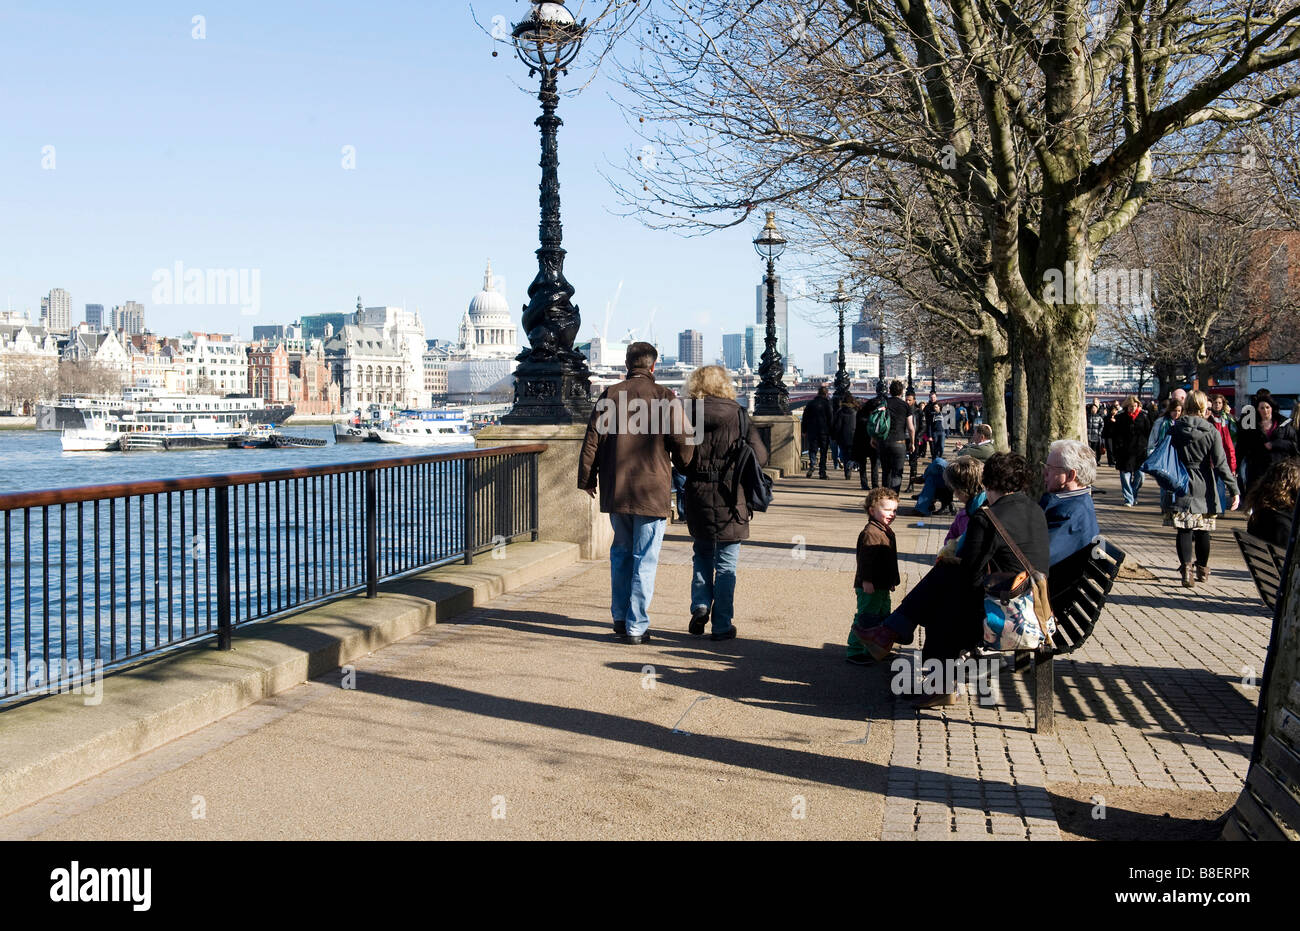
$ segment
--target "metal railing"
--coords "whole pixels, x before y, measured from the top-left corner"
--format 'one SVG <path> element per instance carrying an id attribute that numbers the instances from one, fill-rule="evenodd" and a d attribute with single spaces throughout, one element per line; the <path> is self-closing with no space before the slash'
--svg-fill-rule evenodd
<path id="1" fill-rule="evenodd" d="M 202 638 L 215 637 L 218 649 L 229 649 L 233 627 L 359 590 L 374 598 L 381 582 L 452 561 L 471 563 L 475 554 L 525 535 L 538 539 L 538 455 L 547 447 L 537 444 L 378 460 L 362 463 L 1 494 L 4 609 L 0 661 L 0 704 L 73 687 L 90 673 Z"/>

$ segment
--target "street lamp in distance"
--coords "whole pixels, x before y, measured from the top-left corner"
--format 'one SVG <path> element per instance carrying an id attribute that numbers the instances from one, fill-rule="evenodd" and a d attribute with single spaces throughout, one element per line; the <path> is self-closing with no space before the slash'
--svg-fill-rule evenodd
<path id="1" fill-rule="evenodd" d="M 759 367 L 760 383 L 755 392 L 754 414 L 759 415 L 789 415 L 788 391 L 783 382 L 783 359 L 777 348 L 775 313 L 775 260 L 785 252 L 787 241 L 774 224 L 774 211 L 767 211 L 765 225 L 753 242 L 756 251 L 760 257 L 766 259 L 766 322 L 765 347 Z"/>

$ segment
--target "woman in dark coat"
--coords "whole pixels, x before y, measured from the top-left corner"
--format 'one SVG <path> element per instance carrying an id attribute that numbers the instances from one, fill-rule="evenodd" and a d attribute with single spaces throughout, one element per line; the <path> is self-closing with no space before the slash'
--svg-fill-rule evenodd
<path id="1" fill-rule="evenodd" d="M 1256 399 L 1254 425 L 1251 429 L 1240 428 L 1238 438 L 1238 457 L 1244 464 L 1247 492 L 1261 479 L 1270 466 L 1277 462 L 1297 455 L 1297 432 L 1291 419 L 1282 420 L 1275 401 L 1268 395 Z"/>
<path id="2" fill-rule="evenodd" d="M 1112 426 L 1112 443 L 1117 468 L 1120 472 L 1121 486 L 1125 506 L 1133 507 L 1144 476 L 1140 469 L 1147 456 L 1146 447 L 1152 424 L 1148 415 L 1141 409 L 1136 396 L 1129 395 L 1125 400 L 1123 408 L 1115 417 Z"/>
<path id="3" fill-rule="evenodd" d="M 723 367 L 714 365 L 694 369 L 686 383 L 693 417 L 704 416 L 702 437 L 686 472 L 685 496 L 687 525 L 694 542 L 690 633 L 699 637 L 712 617 L 712 641 L 730 640 L 737 635 L 733 621 L 735 584 L 740 542 L 748 538 L 751 515 L 742 490 L 736 490 L 734 503 L 726 478 L 741 431 L 742 409 L 736 401 L 736 391 Z M 767 465 L 768 451 L 751 419 L 747 437 L 760 466 Z"/>
<path id="4" fill-rule="evenodd" d="M 917 626 L 926 626 L 926 639 L 921 656 L 925 659 L 951 660 L 982 642 L 984 607 L 983 577 L 990 572 L 1020 572 L 1023 567 L 1006 541 L 997 532 L 987 512 L 990 508 L 1035 570 L 1047 575 L 1050 567 L 1050 546 L 1045 513 L 1027 493 L 1035 476 L 1025 458 L 1013 453 L 997 453 L 983 466 L 982 480 L 989 505 L 971 516 L 956 560 L 943 559 L 920 580 L 883 624 L 864 629 L 854 626 L 853 631 L 876 660 L 885 659 L 894 645 L 911 643 Z M 926 697 L 920 704 L 924 707 L 955 704 L 959 693 L 955 683 L 948 683 L 944 693 Z"/>
<path id="5" fill-rule="evenodd" d="M 1206 419 L 1208 400 L 1204 392 L 1194 391 L 1187 397 L 1183 415 L 1171 426 L 1171 443 L 1189 475 L 1188 493 L 1174 497 L 1172 523 L 1177 529 L 1176 544 L 1183 587 L 1194 587 L 1194 581 L 1207 581 L 1209 577 L 1210 532 L 1215 528 L 1215 516 L 1223 510 L 1218 499 L 1215 477 L 1222 479 L 1226 492 L 1231 498 L 1226 510 L 1236 510 L 1240 500 L 1236 479 L 1229 465 L 1218 428 Z M 1195 560 L 1195 575 L 1193 579 L 1193 556 Z"/>
<path id="6" fill-rule="evenodd" d="M 1300 495 L 1300 458 L 1290 457 L 1272 465 L 1260 481 L 1253 486 L 1246 498 L 1246 506 L 1251 510 L 1246 532 L 1266 542 L 1285 550 L 1292 534 L 1297 499 Z"/>
<path id="7" fill-rule="evenodd" d="M 850 394 L 846 394 L 835 413 L 832 428 L 832 437 L 839 446 L 846 480 L 851 478 L 854 466 L 853 455 L 857 413 L 857 403 Z"/>

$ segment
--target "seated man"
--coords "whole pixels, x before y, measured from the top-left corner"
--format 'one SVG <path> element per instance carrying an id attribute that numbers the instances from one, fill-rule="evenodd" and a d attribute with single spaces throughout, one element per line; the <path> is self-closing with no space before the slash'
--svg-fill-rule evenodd
<path id="1" fill-rule="evenodd" d="M 975 426 L 972 443 L 958 449 L 956 456 L 970 456 L 982 462 L 986 462 L 995 452 L 992 428 L 987 424 L 980 424 Z"/>
<path id="2" fill-rule="evenodd" d="M 1049 590 L 1053 598 L 1073 586 L 1082 574 L 1093 540 L 1100 534 L 1090 487 L 1096 478 L 1096 458 L 1088 444 L 1074 440 L 1059 440 L 1052 443 L 1043 473 L 1045 492 L 1039 502 L 1047 519 L 1050 555 Z"/>

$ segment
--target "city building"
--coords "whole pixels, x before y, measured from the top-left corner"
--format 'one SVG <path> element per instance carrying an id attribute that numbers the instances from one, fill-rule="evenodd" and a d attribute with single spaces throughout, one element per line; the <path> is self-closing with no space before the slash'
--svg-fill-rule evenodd
<path id="1" fill-rule="evenodd" d="M 85 304 L 85 322 L 92 332 L 98 332 L 104 330 L 104 308 L 102 304 Z"/>
<path id="2" fill-rule="evenodd" d="M 248 353 L 248 382 L 249 394 L 254 397 L 261 397 L 270 404 L 290 404 L 290 378 L 288 353 L 283 343 L 276 343 L 272 345 L 258 344 L 250 347 Z"/>
<path id="3" fill-rule="evenodd" d="M 428 347 L 423 357 L 424 389 L 434 404 L 445 402 L 448 390 L 448 364 L 450 356 L 450 348 L 438 344 L 440 341 L 431 341 L 435 344 Z"/>
<path id="4" fill-rule="evenodd" d="M 213 334 L 198 332 L 187 332 L 180 338 L 179 347 L 185 370 L 185 392 L 197 394 L 246 394 L 248 390 L 248 345 L 237 337 L 229 334 Z"/>
<path id="5" fill-rule="evenodd" d="M 73 329 L 70 293 L 61 288 L 53 288 L 42 301 L 42 316 L 41 323 L 49 332 L 57 334 L 69 334 Z"/>
<path id="6" fill-rule="evenodd" d="M 415 408 L 428 407 L 431 401 L 423 389 L 423 356 L 427 348 L 425 329 L 418 312 L 409 312 L 399 307 L 381 306 L 362 308 L 359 297 L 355 317 L 357 325 L 377 330 L 390 342 L 401 351 L 404 358 L 402 383 L 406 394 L 399 403 L 404 407 Z"/>
<path id="7" fill-rule="evenodd" d="M 341 407 L 347 411 L 364 410 L 372 404 L 403 408 L 411 406 L 408 400 L 410 396 L 406 373 L 406 357 L 403 349 L 384 337 L 382 330 L 348 323 L 324 343 L 324 355 L 330 367 L 330 378 L 339 385 Z"/>
<path id="8" fill-rule="evenodd" d="M 864 299 L 857 321 L 850 326 L 850 338 L 847 351 L 868 354 L 880 355 L 882 339 L 881 323 L 878 315 L 872 312 L 869 300 Z"/>
<path id="9" fill-rule="evenodd" d="M 723 346 L 723 364 L 728 370 L 739 371 L 747 360 L 745 349 L 746 343 L 746 333 L 737 333 L 735 334 L 724 334 L 722 338 Z"/>
<path id="10" fill-rule="evenodd" d="M 693 330 L 686 330 L 679 333 L 677 360 L 682 366 L 699 366 L 704 364 L 703 334 L 699 331 Z"/>
<path id="11" fill-rule="evenodd" d="M 110 316 L 110 328 L 124 333 L 131 336 L 142 334 L 144 330 L 144 306 L 134 301 L 126 301 L 125 303 L 112 309 Z"/>
<path id="12" fill-rule="evenodd" d="M 287 352 L 289 369 L 289 401 L 294 405 L 296 413 L 311 415 L 331 415 L 341 411 L 341 386 L 333 380 L 330 366 L 324 354 L 324 340 L 311 338 L 301 350 L 288 348 L 292 341 L 283 342 Z"/>
<path id="13" fill-rule="evenodd" d="M 303 338 L 308 339 L 316 338 L 326 340 L 337 334 L 345 325 L 353 325 L 357 323 L 355 313 L 323 313 L 302 316 L 299 321 Z"/>
<path id="14" fill-rule="evenodd" d="M 856 352 L 845 352 L 845 369 L 851 379 L 878 378 L 879 368 L 879 355 Z M 838 350 L 824 354 L 824 373 L 832 376 L 838 372 Z"/>
<path id="15" fill-rule="evenodd" d="M 744 363 L 750 369 L 756 372 L 761 362 L 761 358 L 766 346 L 766 328 L 764 324 L 746 326 L 744 336 Z M 778 325 L 775 333 L 779 352 L 785 341 L 785 332 L 782 326 Z M 786 358 L 786 371 L 790 368 L 790 360 Z"/>
<path id="16" fill-rule="evenodd" d="M 29 325 L 0 324 L 0 408 L 19 415 L 29 415 L 34 411 L 36 402 L 57 394 L 59 352 L 57 335 L 45 329 Z"/>
<path id="17" fill-rule="evenodd" d="M 784 371 L 788 371 L 792 367 L 787 343 L 788 321 L 787 296 L 781 291 L 779 275 L 773 282 L 774 296 L 774 315 L 777 328 L 778 350 L 784 360 Z M 767 293 L 765 284 L 761 283 L 756 287 L 756 323 L 761 334 L 765 334 Z M 763 336 L 760 335 L 758 343 L 758 354 L 760 358 L 763 351 Z"/>
<path id="18" fill-rule="evenodd" d="M 125 346 L 112 331 L 102 332 L 93 332 L 87 327 L 75 331 L 63 347 L 60 360 L 72 363 L 93 363 L 118 374 L 123 384 L 129 384 L 131 377 L 131 356 L 129 346 Z"/>
<path id="19" fill-rule="evenodd" d="M 142 336 L 128 341 L 127 346 L 131 361 L 130 384 L 139 387 L 146 387 L 162 393 L 184 393 L 186 384 L 184 360 L 174 341 L 145 340 Z"/>
<path id="20" fill-rule="evenodd" d="M 506 402 L 513 398 L 514 382 L 513 375 L 519 350 L 518 327 L 511 313 L 507 299 L 499 290 L 488 262 L 484 275 L 483 289 L 471 299 L 460 325 L 458 345 L 450 354 L 447 363 L 447 399 L 453 403 L 469 403 Z"/>

